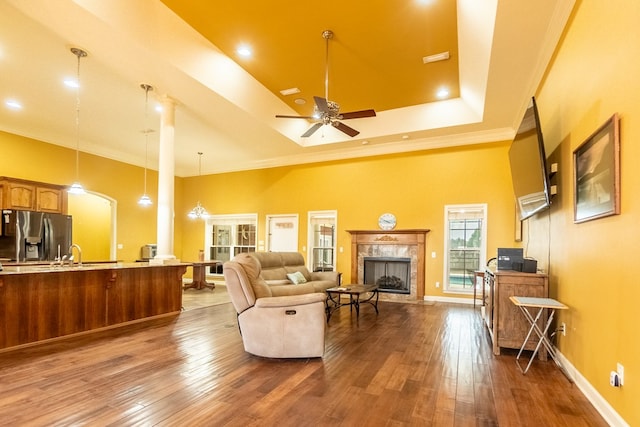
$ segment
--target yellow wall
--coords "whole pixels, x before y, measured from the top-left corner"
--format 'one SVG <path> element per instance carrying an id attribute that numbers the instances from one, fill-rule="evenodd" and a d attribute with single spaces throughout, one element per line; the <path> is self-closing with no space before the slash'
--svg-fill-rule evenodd
<path id="1" fill-rule="evenodd" d="M 83 262 L 91 260 L 95 261 L 106 260 L 110 260 L 112 216 L 112 211 L 110 201 L 102 197 L 89 193 L 80 195 L 68 194 L 68 213 L 73 216 L 72 237 L 73 243 L 79 245 L 82 251 Z"/>
<path id="2" fill-rule="evenodd" d="M 630 425 L 640 425 L 640 335 L 638 331 L 637 303 L 640 299 L 640 290 L 637 267 L 640 235 L 640 170 L 637 163 L 640 156 L 640 28 L 637 21 L 640 14 L 640 2 L 617 0 L 591 0 L 578 2 L 561 44 L 541 86 L 537 98 L 548 154 L 559 163 L 559 193 L 550 212 L 542 214 L 530 221 L 529 255 L 550 259 L 550 285 L 552 295 L 569 306 L 570 310 L 559 317 L 568 325 L 567 336 L 559 338 L 559 349 L 577 369 Z M 572 153 L 585 139 L 616 112 L 621 116 L 621 214 L 578 224 L 573 223 L 573 175 Z M 609 375 L 619 361 L 625 367 L 625 384 L 621 389 L 609 386 Z"/>
<path id="3" fill-rule="evenodd" d="M 266 241 L 266 214 L 298 214 L 300 219 L 299 250 L 307 244 L 306 220 L 308 211 L 325 210 L 338 210 L 338 247 L 344 247 L 344 253 L 338 253 L 337 267 L 346 282 L 350 282 L 350 235 L 345 231 L 352 229 L 378 229 L 377 220 L 382 212 L 393 212 L 398 219 L 397 229 L 426 228 L 431 230 L 427 237 L 426 295 L 442 295 L 442 287 L 436 290 L 435 282 L 443 283 L 443 243 L 444 205 L 452 204 L 487 203 L 489 215 L 488 232 L 488 257 L 495 256 L 497 246 L 514 246 L 514 228 L 515 208 L 507 159 L 508 141 L 459 148 L 433 150 L 406 154 L 312 164 L 189 178 L 184 179 L 185 190 L 182 205 L 190 208 L 199 199 L 211 214 L 258 213 L 258 240 Z M 203 248 L 204 226 L 203 221 L 186 221 L 184 225 L 184 259 L 196 259 L 198 249 Z M 434 250 L 438 258 L 430 258 Z M 176 215 L 186 216 L 186 211 Z"/>

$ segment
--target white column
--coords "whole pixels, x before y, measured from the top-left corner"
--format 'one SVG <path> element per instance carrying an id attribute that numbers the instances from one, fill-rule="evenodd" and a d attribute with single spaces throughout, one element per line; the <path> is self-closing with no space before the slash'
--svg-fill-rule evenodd
<path id="1" fill-rule="evenodd" d="M 162 100 L 162 110 L 160 123 L 159 142 L 158 196 L 157 197 L 158 202 L 157 217 L 157 254 L 154 261 L 162 263 L 166 260 L 171 260 L 176 258 L 173 253 L 174 227 L 174 149 L 175 123 L 175 101 L 170 98 L 165 96 Z"/>

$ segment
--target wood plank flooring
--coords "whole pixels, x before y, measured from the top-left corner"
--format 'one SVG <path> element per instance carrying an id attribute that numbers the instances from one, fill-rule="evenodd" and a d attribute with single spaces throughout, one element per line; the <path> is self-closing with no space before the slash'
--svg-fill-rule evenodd
<path id="1" fill-rule="evenodd" d="M 229 294 L 227 293 L 226 286 L 223 282 L 217 282 L 215 288 L 211 289 L 207 288 L 198 290 L 196 289 L 187 289 L 183 291 L 183 302 L 182 300 L 183 309 L 187 311 L 204 307 L 230 302 Z"/>
<path id="2" fill-rule="evenodd" d="M 403 426 L 606 426 L 605 422 L 577 388 L 550 362 L 535 361 L 527 375 L 521 375 L 515 364 L 515 352 L 494 357 L 477 308 L 450 304 L 415 304 L 380 302 L 378 317 L 371 307 L 363 306 L 358 322 L 347 307 L 334 312 L 327 328 L 326 353 L 323 359 L 273 360 L 254 357 L 244 352 L 231 303 L 188 310 L 177 316 L 0 354 L 0 420 L 2 425 L 27 426 Z"/>

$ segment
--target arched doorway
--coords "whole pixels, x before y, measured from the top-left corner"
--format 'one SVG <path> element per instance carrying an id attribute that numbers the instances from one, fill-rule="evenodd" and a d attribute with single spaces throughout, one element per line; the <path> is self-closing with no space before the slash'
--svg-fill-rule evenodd
<path id="1" fill-rule="evenodd" d="M 73 242 L 79 245 L 82 249 L 83 261 L 97 261 L 116 260 L 116 201 L 101 194 L 88 192 L 80 195 L 74 194 L 68 194 L 68 212 L 73 218 L 72 234 Z"/>

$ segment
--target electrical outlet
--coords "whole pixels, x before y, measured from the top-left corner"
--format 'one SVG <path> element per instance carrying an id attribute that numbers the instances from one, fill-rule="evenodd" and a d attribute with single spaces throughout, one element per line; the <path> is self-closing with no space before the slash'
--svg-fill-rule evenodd
<path id="1" fill-rule="evenodd" d="M 561 327 L 562 335 L 565 336 L 566 336 L 566 323 L 564 322 L 561 323 Z"/>
<path id="2" fill-rule="evenodd" d="M 611 371 L 610 374 L 609 382 L 612 387 L 621 387 L 620 380 L 618 373 L 615 371 Z"/>
<path id="3" fill-rule="evenodd" d="M 439 288 L 440 286 L 440 282 L 436 282 L 435 285 L 436 288 Z"/>
<path id="4" fill-rule="evenodd" d="M 624 366 L 622 365 L 623 364 L 617 363 L 617 371 L 619 380 L 619 384 L 621 387 L 624 383 Z"/>

